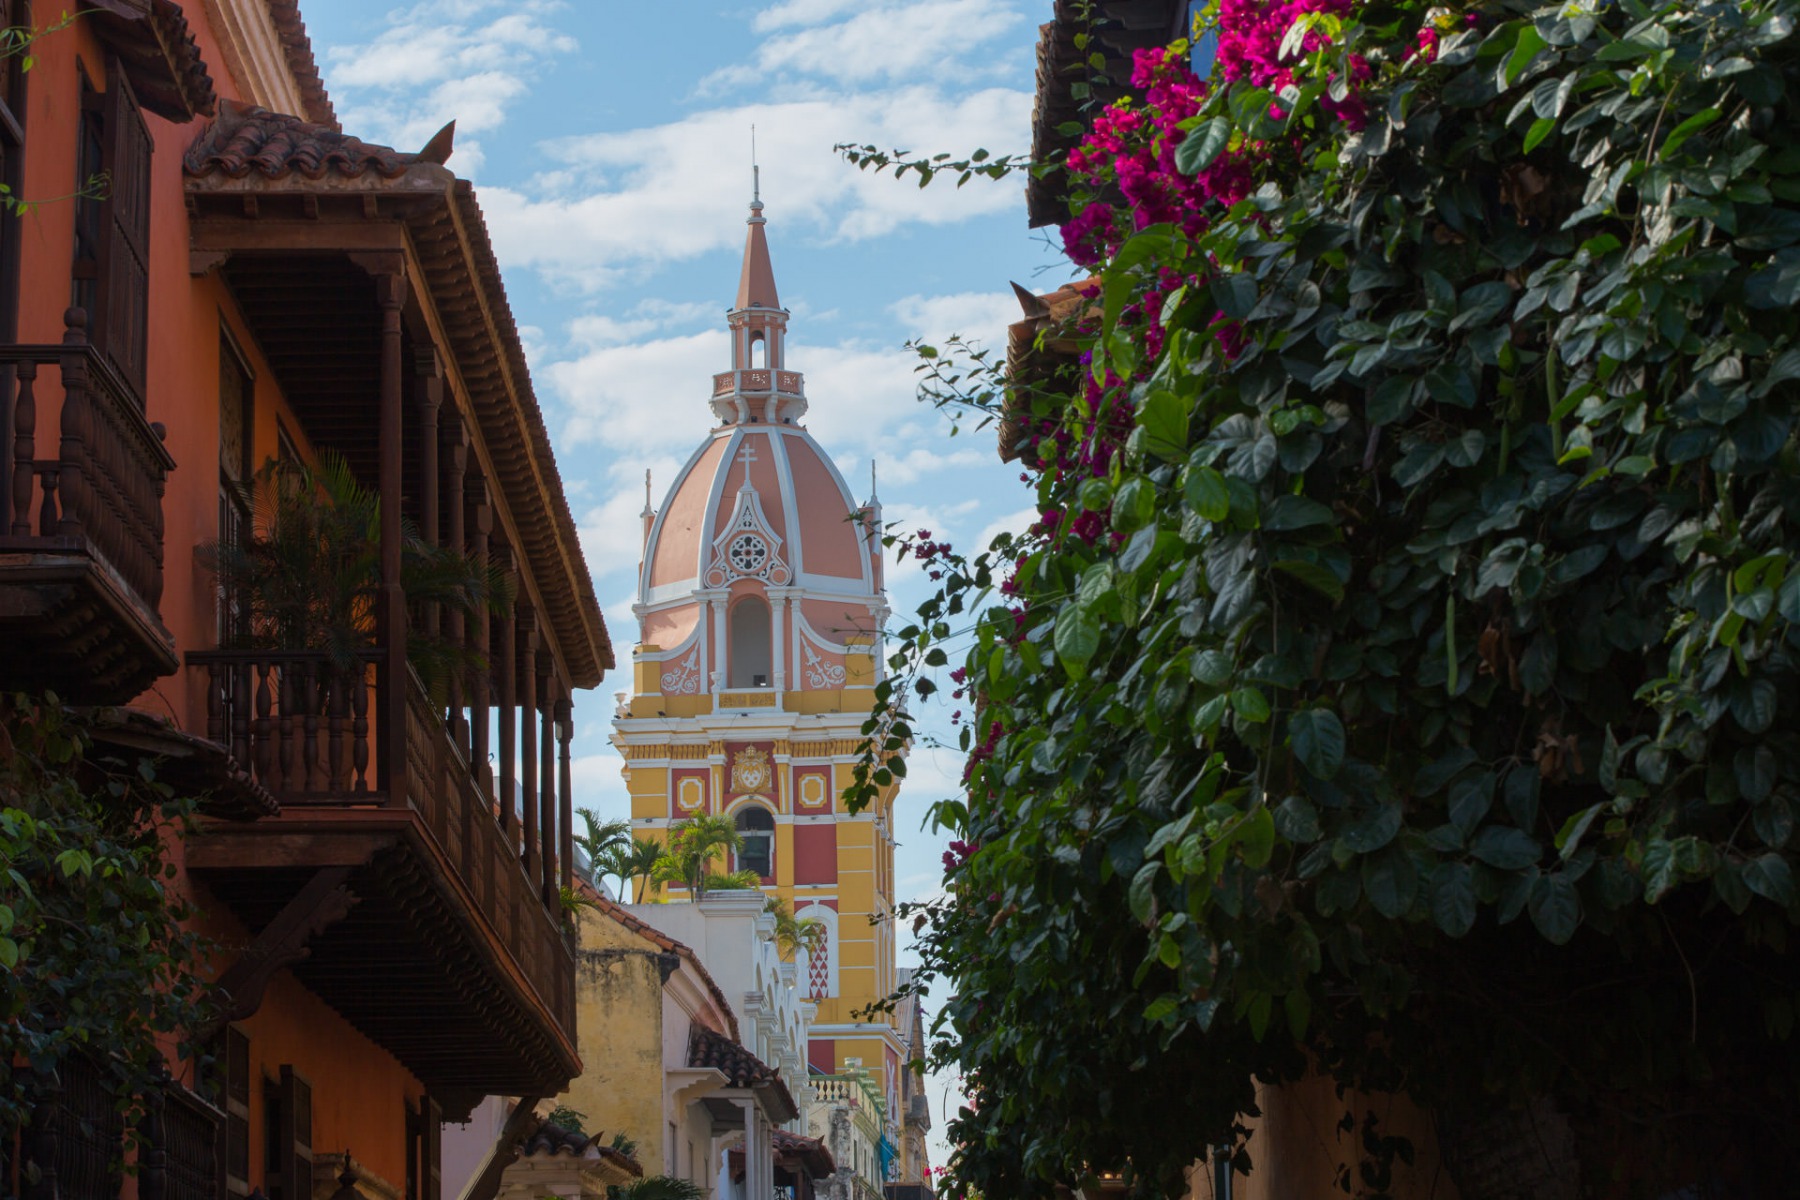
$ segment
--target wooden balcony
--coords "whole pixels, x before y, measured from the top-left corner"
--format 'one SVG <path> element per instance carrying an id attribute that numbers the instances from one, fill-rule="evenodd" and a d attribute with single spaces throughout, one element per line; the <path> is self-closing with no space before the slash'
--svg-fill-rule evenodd
<path id="1" fill-rule="evenodd" d="M 163 495 L 167 473 L 175 467 L 156 428 L 110 364 L 85 340 L 85 314 L 74 308 L 65 315 L 67 331 L 60 345 L 0 345 L 0 638 L 9 646 L 29 646 L 32 652 L 0 655 L 0 689 L 54 690 L 66 699 L 87 703 L 123 703 L 178 666 L 173 639 L 158 615 L 163 581 Z"/>
<path id="2" fill-rule="evenodd" d="M 328 902 L 292 971 L 306 985 L 416 1074 L 451 1110 L 484 1094 L 554 1094 L 576 1073 L 573 956 L 562 929 L 555 862 L 533 877 L 515 814 L 501 811 L 472 767 L 446 717 L 409 668 L 404 671 L 403 728 L 386 728 L 388 662 L 383 651 L 370 650 L 365 665 L 347 671 L 333 666 L 322 652 L 219 651 L 190 653 L 187 665 L 205 673 L 209 735 L 283 804 L 280 816 L 246 824 L 213 823 L 189 848 L 189 869 L 258 936 L 309 918 L 294 911 L 321 879 L 339 882 L 346 901 L 335 913 Z"/>

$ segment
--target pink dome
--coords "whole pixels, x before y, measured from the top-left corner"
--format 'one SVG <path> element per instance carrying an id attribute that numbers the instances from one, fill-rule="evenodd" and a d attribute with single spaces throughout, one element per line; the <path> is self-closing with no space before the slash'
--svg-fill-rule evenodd
<path id="1" fill-rule="evenodd" d="M 663 695 L 735 697 L 738 704 L 781 711 L 785 692 L 840 690 L 853 675 L 852 657 L 875 657 L 885 613 L 879 505 L 873 497 L 859 504 L 832 462 L 800 423 L 807 410 L 803 376 L 784 364 L 788 312 L 778 306 L 759 201 L 752 206 L 737 304 L 727 315 L 733 339 L 731 369 L 714 375 L 709 407 L 717 423 L 681 470 L 659 511 L 645 510 L 645 542 L 636 609 L 640 622 L 640 662 L 652 664 Z"/>
<path id="2" fill-rule="evenodd" d="M 773 587 L 806 587 L 870 597 L 876 595 L 879 545 L 864 524 L 865 514 L 831 460 L 801 426 L 739 425 L 717 428 L 684 465 L 653 524 L 645 550 L 639 602 L 648 606 L 697 589 L 725 587 L 733 578 L 754 577 Z M 734 528 L 763 544 L 743 543 L 738 561 L 730 561 Z"/>

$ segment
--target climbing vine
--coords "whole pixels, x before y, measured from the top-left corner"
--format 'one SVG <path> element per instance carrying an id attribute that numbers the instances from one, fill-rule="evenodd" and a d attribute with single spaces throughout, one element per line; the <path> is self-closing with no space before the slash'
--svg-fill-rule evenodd
<path id="1" fill-rule="evenodd" d="M 0 1139 L 29 1124 L 37 1093 L 71 1054 L 83 1054 L 96 1065 L 126 1111 L 161 1079 L 165 1051 L 192 1052 L 183 1040 L 206 1024 L 205 940 L 185 926 L 191 915 L 187 902 L 169 887 L 176 871 L 168 851 L 193 813 L 193 804 L 157 780 L 150 760 L 125 761 L 107 754 L 91 740 L 78 713 L 49 698 L 14 696 L 0 699 L 0 1067 Z"/>
<path id="2" fill-rule="evenodd" d="M 943 588 L 899 635 L 852 800 L 872 795 L 942 670 L 968 709 L 966 793 L 932 810 L 953 835 L 945 900 L 911 911 L 944 999 L 935 1056 L 964 1073 L 973 1099 L 952 1122 L 953 1187 L 1024 1197 L 1099 1170 L 1126 1170 L 1138 1190 L 1169 1192 L 1213 1146 L 1248 1168 L 1256 1087 L 1323 1070 L 1350 1087 L 1408 1092 L 1453 1129 L 1509 1107 L 1549 1104 L 1572 1124 L 1581 1171 L 1628 1193 L 1725 1178 L 1772 1184 L 1796 1115 L 1794 821 L 1800 793 L 1800 143 L 1796 2 L 1491 4 L 1459 8 L 1346 0 L 1219 0 L 1214 78 L 1189 75 L 1185 45 L 1140 52 L 1132 82 L 1142 98 L 1100 112 L 1065 166 L 1074 217 L 1062 232 L 1070 259 L 1095 272 L 1073 330 L 1081 355 L 1061 375 L 1014 380 L 1005 404 L 1042 517 L 1028 533 L 966 557 L 925 539 Z"/>

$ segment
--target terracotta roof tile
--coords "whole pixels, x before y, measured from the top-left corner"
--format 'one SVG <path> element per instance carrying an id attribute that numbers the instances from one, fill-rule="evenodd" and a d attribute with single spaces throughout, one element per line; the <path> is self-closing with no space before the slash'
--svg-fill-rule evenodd
<path id="1" fill-rule="evenodd" d="M 635 1159 L 614 1148 L 598 1143 L 602 1134 L 589 1135 L 567 1129 L 546 1117 L 526 1137 L 520 1147 L 520 1156 L 529 1157 L 534 1155 L 584 1157 L 591 1151 L 599 1158 L 611 1162 L 637 1177 L 643 1176 L 643 1168 Z"/>
<path id="2" fill-rule="evenodd" d="M 726 1075 L 729 1086 L 737 1088 L 772 1088 L 786 1110 L 796 1116 L 799 1109 L 778 1070 L 770 1067 L 744 1046 L 700 1025 L 694 1025 L 689 1034 L 688 1067 L 717 1069 Z"/>
<path id="3" fill-rule="evenodd" d="M 212 80 L 181 6 L 173 0 L 93 0 L 92 26 L 96 34 L 119 58 L 143 108 L 178 123 L 213 113 L 216 99 Z"/>
<path id="4" fill-rule="evenodd" d="M 267 0 L 268 9 L 288 65 L 298 84 L 306 110 L 305 115 L 309 120 L 336 130 L 341 129 L 319 71 L 299 8 L 299 0 Z"/>
<path id="5" fill-rule="evenodd" d="M 698 1068 L 714 1068 L 724 1072 L 731 1087 L 751 1087 L 778 1081 L 777 1072 L 736 1041 L 696 1024 L 690 1032 L 687 1066 Z"/>
<path id="6" fill-rule="evenodd" d="M 362 141 L 331 126 L 226 100 L 216 120 L 190 148 L 183 161 L 186 174 L 196 178 L 218 173 L 239 179 L 254 173 L 273 180 L 296 174 L 315 181 L 330 175 L 354 179 L 371 172 L 385 178 L 397 178 L 422 159 L 417 155 Z"/>
<path id="7" fill-rule="evenodd" d="M 829 1175 L 836 1169 L 834 1160 L 821 1139 L 801 1136 L 779 1128 L 772 1130 L 772 1148 L 778 1156 L 796 1158 L 804 1163 L 812 1177 L 816 1179 Z"/>

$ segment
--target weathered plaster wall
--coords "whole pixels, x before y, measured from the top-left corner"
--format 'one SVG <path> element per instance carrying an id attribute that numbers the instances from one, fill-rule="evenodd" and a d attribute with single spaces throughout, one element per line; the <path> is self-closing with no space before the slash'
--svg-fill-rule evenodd
<path id="1" fill-rule="evenodd" d="M 582 912 L 576 983 L 578 1048 L 585 1069 L 559 1101 L 584 1114 L 586 1131 L 604 1133 L 607 1142 L 618 1131 L 637 1141 L 637 1155 L 646 1175 L 665 1174 L 663 1076 L 664 1063 L 663 988 L 655 947 L 611 919 L 593 912 Z"/>

